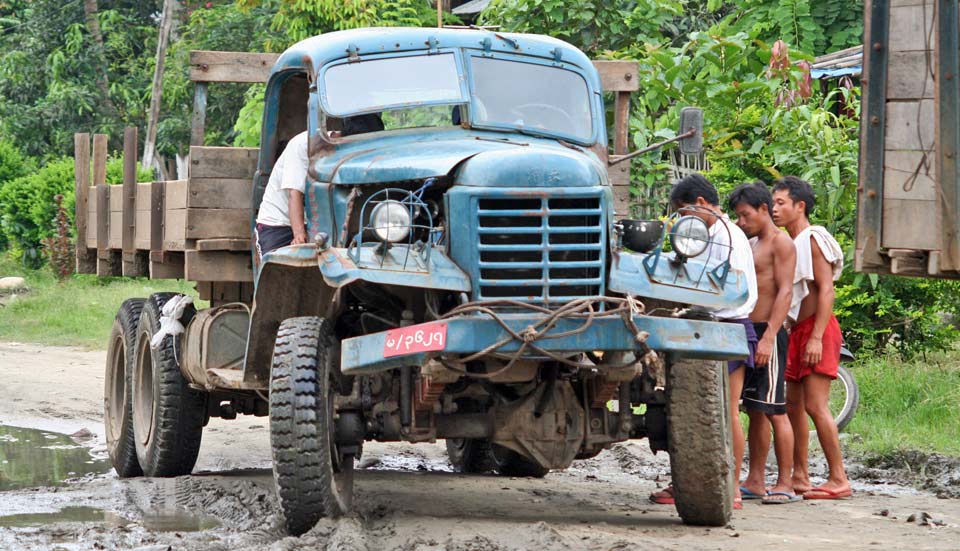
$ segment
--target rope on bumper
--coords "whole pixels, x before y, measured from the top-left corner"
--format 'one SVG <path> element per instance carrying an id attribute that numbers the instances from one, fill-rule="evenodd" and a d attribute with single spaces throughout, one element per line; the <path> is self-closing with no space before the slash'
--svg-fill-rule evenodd
<path id="1" fill-rule="evenodd" d="M 469 314 L 486 314 L 499 324 L 510 336 L 462 359 L 458 363 L 464 364 L 489 355 L 505 356 L 510 359 L 506 366 L 492 373 L 470 373 L 463 369 L 445 364 L 449 368 L 466 375 L 481 378 L 492 378 L 508 370 L 529 350 L 547 357 L 562 364 L 577 368 L 580 364 L 536 345 L 537 341 L 569 337 L 585 332 L 593 323 L 596 316 L 619 315 L 633 335 L 639 348 L 645 348 L 649 333 L 640 330 L 633 320 L 633 315 L 644 312 L 644 305 L 632 297 L 623 298 L 609 297 L 589 297 L 574 300 L 555 310 L 514 300 L 498 300 L 466 303 L 454 308 L 439 319 L 446 319 Z M 509 326 L 493 308 L 505 307 L 545 314 L 544 318 L 518 332 Z M 572 320 L 582 320 L 582 324 L 574 329 L 553 334 L 547 334 L 563 319 Z M 521 343 L 519 348 L 514 354 L 500 354 L 496 351 L 513 340 Z M 611 309 L 599 311 L 599 305 L 607 305 Z"/>

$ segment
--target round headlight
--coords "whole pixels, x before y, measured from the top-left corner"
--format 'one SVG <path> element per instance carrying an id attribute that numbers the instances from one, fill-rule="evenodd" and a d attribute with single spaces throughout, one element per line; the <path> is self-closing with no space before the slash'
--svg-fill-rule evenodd
<path id="1" fill-rule="evenodd" d="M 693 216 L 685 216 L 676 221 L 670 235 L 670 240 L 673 250 L 679 255 L 688 258 L 695 257 L 703 253 L 706 249 L 710 241 L 708 228 L 705 222 L 700 218 Z"/>
<path id="2" fill-rule="evenodd" d="M 377 237 L 383 242 L 398 242 L 406 239 L 409 234 L 412 221 L 410 212 L 407 206 L 398 201 L 392 200 L 387 200 L 376 205 L 370 214 L 370 222 Z"/>

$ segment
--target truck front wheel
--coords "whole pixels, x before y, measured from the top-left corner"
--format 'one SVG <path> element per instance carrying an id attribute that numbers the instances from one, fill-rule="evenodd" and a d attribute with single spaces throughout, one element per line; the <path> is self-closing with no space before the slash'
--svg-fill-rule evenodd
<path id="1" fill-rule="evenodd" d="M 727 370 L 725 363 L 717 361 L 681 359 L 667 366 L 667 435 L 676 507 L 684 523 L 693 525 L 722 526 L 727 525 L 732 512 L 734 489 L 732 457 L 732 440 L 729 423 Z"/>
<path id="2" fill-rule="evenodd" d="M 206 393 L 190 388 L 180 369 L 180 362 L 183 355 L 180 335 L 165 337 L 157 349 L 151 348 L 150 341 L 160 328 L 161 309 L 176 293 L 156 293 L 144 303 L 137 335 L 137 356 L 133 379 L 133 422 L 137 456 L 145 475 L 153 477 L 170 477 L 188 474 L 192 471 L 198 456 L 206 413 Z M 187 306 L 180 321 L 185 326 L 195 313 L 193 306 Z"/>
<path id="3" fill-rule="evenodd" d="M 333 382 L 338 370 L 339 355 L 333 353 L 336 343 L 330 323 L 318 317 L 300 317 L 284 320 L 279 327 L 272 359 L 270 391 L 270 429 L 274 477 L 287 531 L 293 535 L 300 535 L 312 528 L 320 518 L 340 516 L 350 509 L 352 501 L 354 454 L 341 449 L 335 442 L 334 411 L 335 386 Z"/>

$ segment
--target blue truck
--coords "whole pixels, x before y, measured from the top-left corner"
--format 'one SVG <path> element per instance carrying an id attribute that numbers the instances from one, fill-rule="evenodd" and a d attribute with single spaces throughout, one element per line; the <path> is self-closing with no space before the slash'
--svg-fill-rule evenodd
<path id="1" fill-rule="evenodd" d="M 555 38 L 478 30 L 392 28 L 343 31 L 310 38 L 271 58 L 244 57 L 239 63 L 208 55 L 194 67 L 210 81 L 223 69 L 238 81 L 256 69 L 267 75 L 260 149 L 194 148 L 188 180 L 144 184 L 124 196 L 154 198 L 143 244 L 120 256 L 124 269 L 146 251 L 151 277 L 183 277 L 196 282 L 211 306 L 198 310 L 173 292 L 125 302 L 117 316 L 108 353 L 105 407 L 110 456 L 120 476 L 179 476 L 192 471 L 205 422 L 211 417 L 233 418 L 239 413 L 269 416 L 275 480 L 286 527 L 291 534 L 307 532 L 321 517 L 342 515 L 351 509 L 354 467 L 366 441 L 432 442 L 445 438 L 451 464 L 460 472 L 540 477 L 627 439 L 647 438 L 653 451 L 668 451 L 679 514 L 689 524 L 722 526 L 730 519 L 734 491 L 725 362 L 747 354 L 744 329 L 712 319 L 710 309 L 743 304 L 747 297 L 745 277 L 724 261 L 704 261 L 711 239 L 702 220 L 673 214 L 661 220 L 632 220 L 615 211 L 610 166 L 625 158 L 609 155 L 602 75 L 581 51 Z M 282 143 L 306 129 L 310 138 L 305 213 L 309 243 L 280 248 L 258 258 L 248 235 Z M 353 118 L 373 116 L 385 129 L 347 136 L 340 132 Z M 246 235 L 229 237 L 216 232 L 233 214 L 240 210 Z M 695 148 L 699 135 L 694 111 L 680 146 Z M 98 204 L 79 208 L 101 220 L 110 201 L 98 188 Z M 198 84 L 195 119 L 202 123 L 207 88 Z M 256 168 L 247 180 L 232 173 L 247 161 Z M 199 197 L 222 201 L 204 212 Z M 224 291 L 223 282 L 237 282 L 233 296 Z M 98 250 L 99 269 L 111 258 Z"/>

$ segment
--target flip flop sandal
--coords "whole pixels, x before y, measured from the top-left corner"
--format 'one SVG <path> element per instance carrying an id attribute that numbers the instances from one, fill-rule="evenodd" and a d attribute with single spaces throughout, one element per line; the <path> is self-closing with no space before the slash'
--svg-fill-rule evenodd
<path id="1" fill-rule="evenodd" d="M 751 491 L 744 486 L 740 486 L 740 492 L 743 500 L 763 500 L 764 496 Z"/>
<path id="2" fill-rule="evenodd" d="M 852 497 L 852 490 L 848 488 L 844 490 L 832 490 L 821 487 L 813 487 L 802 495 L 805 500 L 831 500 L 842 499 Z"/>
<path id="3" fill-rule="evenodd" d="M 675 503 L 672 486 L 668 486 L 667 488 L 650 494 L 649 498 L 652 503 L 664 505 L 674 505 Z"/>
<path id="4" fill-rule="evenodd" d="M 768 492 L 767 495 L 762 498 L 762 504 L 767 505 L 776 505 L 801 501 L 805 498 L 803 496 L 786 492 L 777 491 L 775 492 Z M 770 496 L 784 496 L 788 499 L 775 499 Z"/>

